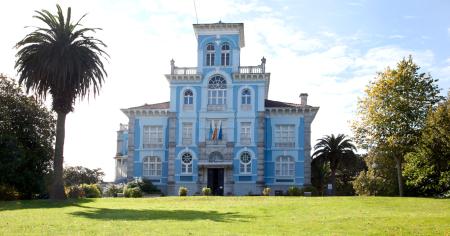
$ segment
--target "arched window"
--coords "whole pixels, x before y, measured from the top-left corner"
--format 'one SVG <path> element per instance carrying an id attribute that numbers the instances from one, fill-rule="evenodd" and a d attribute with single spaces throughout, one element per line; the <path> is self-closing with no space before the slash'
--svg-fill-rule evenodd
<path id="1" fill-rule="evenodd" d="M 214 44 L 210 43 L 206 45 L 206 66 L 214 66 L 215 54 L 215 49 Z"/>
<path id="2" fill-rule="evenodd" d="M 222 105 L 226 104 L 226 80 L 221 76 L 217 75 L 212 77 L 209 81 L 208 88 L 208 105 Z"/>
<path id="3" fill-rule="evenodd" d="M 240 158 L 240 173 L 243 174 L 250 174 L 251 172 L 251 156 L 249 152 L 245 151 L 241 153 Z"/>
<path id="4" fill-rule="evenodd" d="M 244 89 L 242 92 L 242 104 L 245 105 L 250 105 L 251 103 L 251 94 L 250 89 Z"/>
<path id="5" fill-rule="evenodd" d="M 223 43 L 221 49 L 221 66 L 229 66 L 230 64 L 230 47 L 228 43 Z"/>
<path id="6" fill-rule="evenodd" d="M 182 165 L 181 172 L 183 174 L 191 174 L 192 172 L 192 166 L 193 159 L 191 154 L 187 152 L 183 154 L 181 158 Z"/>
<path id="7" fill-rule="evenodd" d="M 278 156 L 276 159 L 276 169 L 275 167 L 276 176 L 287 177 L 294 177 L 295 168 L 294 167 L 294 161 L 293 157 L 289 156 Z"/>
<path id="8" fill-rule="evenodd" d="M 143 177 L 152 177 L 161 176 L 162 168 L 161 160 L 160 157 L 155 156 L 151 156 L 149 157 L 145 157 L 143 160 Z"/>
<path id="9" fill-rule="evenodd" d="M 193 94 L 192 90 L 188 89 L 186 91 L 185 89 L 184 96 L 184 104 L 189 105 L 193 104 Z"/>

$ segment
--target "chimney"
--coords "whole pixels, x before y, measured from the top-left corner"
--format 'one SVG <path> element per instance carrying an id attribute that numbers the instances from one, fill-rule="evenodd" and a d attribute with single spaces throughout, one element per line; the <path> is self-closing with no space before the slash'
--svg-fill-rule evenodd
<path id="1" fill-rule="evenodd" d="M 306 93 L 301 93 L 299 97 L 300 97 L 301 101 L 301 103 L 299 103 L 303 106 L 306 106 L 307 104 L 307 100 L 308 94 Z"/>

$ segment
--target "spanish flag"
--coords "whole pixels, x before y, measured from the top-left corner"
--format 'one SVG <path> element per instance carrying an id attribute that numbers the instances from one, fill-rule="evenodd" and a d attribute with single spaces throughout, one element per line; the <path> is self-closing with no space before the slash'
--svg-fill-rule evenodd
<path id="1" fill-rule="evenodd" d="M 218 131 L 217 124 L 214 128 L 214 130 L 212 136 L 212 140 L 217 140 L 218 136 Z"/>

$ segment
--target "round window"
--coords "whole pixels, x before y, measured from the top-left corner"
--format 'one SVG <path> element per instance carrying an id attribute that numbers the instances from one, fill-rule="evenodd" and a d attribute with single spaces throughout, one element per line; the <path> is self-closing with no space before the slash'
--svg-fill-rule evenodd
<path id="1" fill-rule="evenodd" d="M 246 164 L 250 163 L 251 159 L 250 153 L 248 152 L 243 152 L 240 157 L 240 161 L 245 164 Z"/>
<path id="2" fill-rule="evenodd" d="M 189 153 L 184 153 L 182 156 L 182 162 L 185 164 L 190 164 L 192 161 L 192 155 Z"/>

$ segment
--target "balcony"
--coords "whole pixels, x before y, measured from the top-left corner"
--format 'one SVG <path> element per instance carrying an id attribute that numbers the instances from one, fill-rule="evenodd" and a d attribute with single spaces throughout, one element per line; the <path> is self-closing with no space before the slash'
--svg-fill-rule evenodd
<path id="1" fill-rule="evenodd" d="M 172 73 L 170 74 L 175 75 L 196 75 L 198 71 L 197 68 L 198 67 L 174 67 Z"/>
<path id="2" fill-rule="evenodd" d="M 265 73 L 264 67 L 263 65 L 259 65 L 257 66 L 243 66 L 239 67 L 239 73 L 242 74 L 258 74 Z"/>

